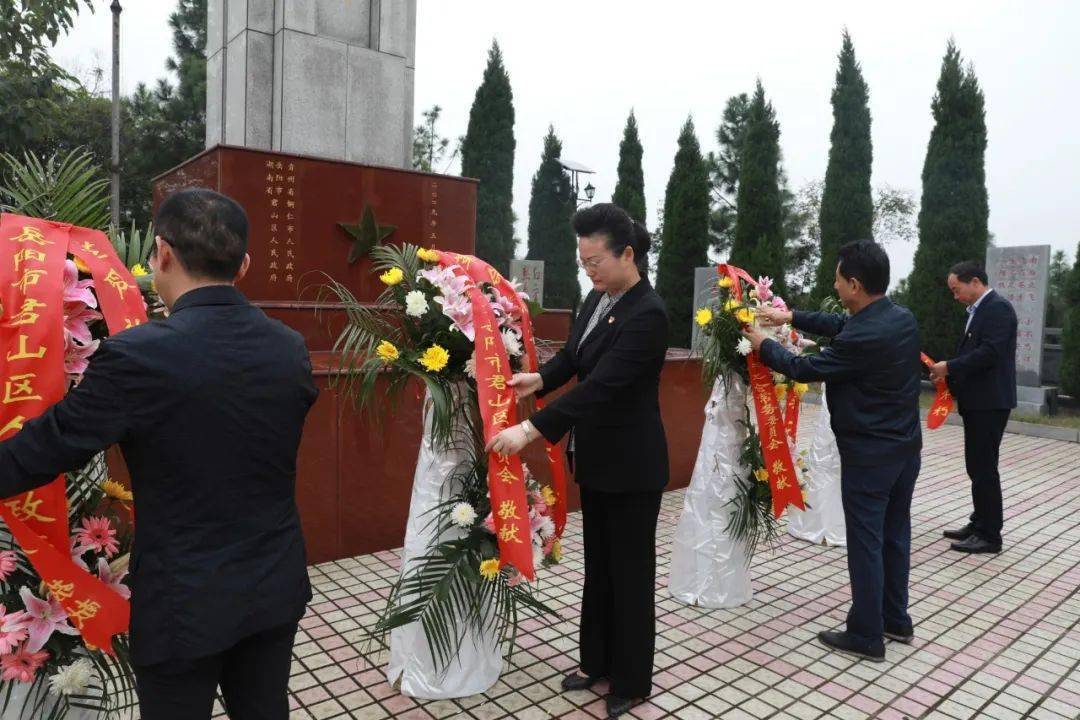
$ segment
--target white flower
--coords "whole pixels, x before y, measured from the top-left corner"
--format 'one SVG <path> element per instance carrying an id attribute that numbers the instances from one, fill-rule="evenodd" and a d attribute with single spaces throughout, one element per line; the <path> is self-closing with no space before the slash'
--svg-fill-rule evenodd
<path id="1" fill-rule="evenodd" d="M 539 568 L 543 565 L 544 555 L 541 545 L 534 544 L 532 545 L 533 557 L 533 562 L 534 568 Z"/>
<path id="2" fill-rule="evenodd" d="M 476 363 L 475 350 L 465 364 L 465 371 L 469 378 L 476 379 Z"/>
<path id="3" fill-rule="evenodd" d="M 465 528 L 470 528 L 476 519 L 476 513 L 473 507 L 468 502 L 459 502 L 453 508 L 451 512 L 452 521 L 459 526 Z"/>
<path id="4" fill-rule="evenodd" d="M 782 337 L 789 338 L 791 331 L 791 325 L 784 323 L 780 328 L 779 332 Z"/>
<path id="5" fill-rule="evenodd" d="M 89 660 L 81 659 L 71 664 L 60 667 L 56 673 L 48 678 L 50 686 L 50 693 L 57 696 L 62 695 L 66 696 L 84 693 L 93 678 L 93 667 Z"/>
<path id="6" fill-rule="evenodd" d="M 520 356 L 523 350 L 521 341 L 516 334 L 510 330 L 503 330 L 501 334 L 504 346 L 508 355 L 515 357 Z"/>
<path id="7" fill-rule="evenodd" d="M 740 354 L 744 356 L 749 355 L 752 350 L 752 344 L 748 338 L 742 337 L 738 342 L 736 346 L 736 351 Z"/>
<path id="8" fill-rule="evenodd" d="M 428 304 L 425 296 L 423 292 L 419 290 L 414 290 L 406 294 L 405 298 L 406 304 L 406 314 L 413 317 L 421 317 L 428 311 Z"/>
<path id="9" fill-rule="evenodd" d="M 546 540 L 555 534 L 555 525 L 553 520 L 547 516 L 543 516 L 537 526 L 537 532 L 542 539 Z"/>

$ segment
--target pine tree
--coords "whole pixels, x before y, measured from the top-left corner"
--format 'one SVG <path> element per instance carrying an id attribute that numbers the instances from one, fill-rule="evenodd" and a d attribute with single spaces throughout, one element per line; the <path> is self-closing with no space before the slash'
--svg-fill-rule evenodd
<path id="1" fill-rule="evenodd" d="M 562 145 L 550 126 L 545 140 L 540 165 L 533 178 L 529 209 L 527 260 L 544 260 L 544 307 L 549 308 L 576 308 L 581 297 L 576 262 L 576 240 L 571 226 L 574 204 L 570 179 L 559 162 Z"/>
<path id="2" fill-rule="evenodd" d="M 498 43 L 493 42 L 481 85 L 477 89 L 471 110 L 467 132 L 461 149 L 462 175 L 480 180 L 477 196 L 476 254 L 505 274 L 509 272 L 509 262 L 515 253 L 512 201 L 513 167 L 516 143 L 513 130 L 515 118 L 510 81 Z"/>
<path id="3" fill-rule="evenodd" d="M 691 318 L 693 311 L 694 269 L 708 264 L 710 197 L 708 170 L 697 140 L 692 119 L 688 119 L 681 132 L 671 174 L 666 188 L 661 246 L 657 266 L 657 290 L 667 306 L 670 322 L 669 346 L 689 348 L 691 336 Z"/>
<path id="4" fill-rule="evenodd" d="M 779 172 L 780 155 L 779 144 L 780 131 L 771 103 L 766 101 L 764 89 L 759 79 L 748 113 L 737 194 L 737 223 L 730 261 L 755 276 L 768 276 L 773 278 L 775 291 L 783 295 L 786 287 L 784 275 L 785 242 Z"/>
<path id="5" fill-rule="evenodd" d="M 948 268 L 962 260 L 984 261 L 988 239 L 988 202 L 985 181 L 984 159 L 987 141 L 983 95 L 972 68 L 964 68 L 956 44 L 949 40 L 932 106 L 935 126 L 931 134 L 922 173 L 922 202 L 918 220 L 919 242 L 909 283 L 911 307 L 918 321 L 924 350 L 935 359 L 947 357 L 954 352 L 964 325 L 964 310 L 953 298 L 945 283 Z"/>
<path id="6" fill-rule="evenodd" d="M 713 208 L 710 219 L 711 246 L 721 256 L 729 256 L 734 240 L 737 216 L 736 202 L 742 151 L 745 138 L 746 121 L 749 113 L 750 99 L 746 92 L 728 98 L 724 109 L 722 122 L 715 132 L 720 151 L 715 154 L 710 152 L 707 159 L 713 186 Z"/>
<path id="7" fill-rule="evenodd" d="M 838 249 L 848 242 L 861 239 L 872 239 L 874 209 L 871 188 L 872 145 L 871 140 L 871 118 L 868 106 L 868 88 L 856 58 L 850 36 L 845 29 L 832 100 L 834 122 L 820 214 L 820 262 L 817 268 L 815 285 L 809 305 L 815 307 L 832 292 Z"/>
<path id="8" fill-rule="evenodd" d="M 612 202 L 627 211 L 633 219 L 644 225 L 646 219 L 646 208 L 644 192 L 644 182 L 642 164 L 643 149 L 640 141 L 637 123 L 633 111 L 630 112 L 619 149 L 619 161 L 617 170 L 618 180 L 612 198 Z"/>
<path id="9" fill-rule="evenodd" d="M 1060 370 L 1060 384 L 1063 391 L 1074 398 L 1080 398 L 1080 246 L 1078 246 L 1077 260 L 1071 269 L 1065 289 L 1066 311 L 1062 340 L 1062 356 Z"/>

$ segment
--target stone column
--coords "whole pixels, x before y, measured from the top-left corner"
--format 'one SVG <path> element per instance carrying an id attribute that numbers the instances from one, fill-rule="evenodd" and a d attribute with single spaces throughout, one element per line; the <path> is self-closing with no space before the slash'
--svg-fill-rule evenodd
<path id="1" fill-rule="evenodd" d="M 208 7 L 207 76 L 207 146 L 226 144 L 400 167 L 411 166 L 415 53 L 416 0 L 210 0 Z"/>

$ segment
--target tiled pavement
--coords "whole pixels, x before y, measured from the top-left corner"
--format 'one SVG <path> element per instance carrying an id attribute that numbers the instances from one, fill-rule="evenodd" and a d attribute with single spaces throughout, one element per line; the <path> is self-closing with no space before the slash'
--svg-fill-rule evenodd
<path id="1" fill-rule="evenodd" d="M 762 551 L 754 562 L 754 601 L 738 609 L 710 611 L 684 606 L 666 596 L 670 541 L 681 509 L 682 492 L 668 492 L 663 503 L 658 539 L 656 694 L 632 712 L 636 718 L 786 718 L 993 718 L 1080 718 L 1080 445 L 1006 434 L 1001 460 L 1006 506 L 1005 551 L 997 556 L 965 556 L 949 551 L 939 532 L 963 520 L 971 502 L 963 465 L 962 429 L 947 426 L 926 434 L 922 471 L 915 492 L 912 523 L 911 613 L 917 625 L 914 645 L 888 644 L 886 664 L 861 663 L 827 652 L 811 641 L 818 631 L 842 626 L 849 600 L 845 550 L 814 546 L 786 537 L 774 552 Z M 576 624 L 582 575 L 579 515 L 568 523 L 564 564 L 541 575 L 543 598 L 561 611 L 562 619 L 552 624 L 529 621 L 500 682 L 488 694 L 457 701 L 416 702 L 393 691 L 382 674 L 384 657 L 371 649 L 364 632 L 373 622 L 397 567 L 396 551 L 323 564 L 311 570 L 317 595 L 298 639 L 291 683 L 294 718 L 602 718 L 603 688 L 560 695 L 561 676 L 576 665 Z M 808 436 L 816 417 L 812 411 L 805 413 L 801 435 Z"/>

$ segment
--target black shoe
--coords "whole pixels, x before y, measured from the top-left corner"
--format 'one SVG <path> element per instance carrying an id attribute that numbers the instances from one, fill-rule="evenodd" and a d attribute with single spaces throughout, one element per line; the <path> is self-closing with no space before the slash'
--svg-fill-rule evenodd
<path id="1" fill-rule="evenodd" d="M 844 654 L 861 659 L 865 659 L 874 662 L 885 662 L 884 643 L 879 643 L 877 647 L 868 648 L 863 644 L 855 642 L 847 632 L 832 632 L 824 631 L 818 633 L 818 640 L 829 649 Z"/>
<path id="2" fill-rule="evenodd" d="M 572 691 L 588 689 L 597 682 L 598 678 L 589 677 L 575 672 L 568 675 L 563 678 L 561 685 L 563 691 Z"/>
<path id="3" fill-rule="evenodd" d="M 620 697 L 615 695 L 607 695 L 606 700 L 607 716 L 608 720 L 620 717 L 631 710 L 631 709 L 641 701 L 633 699 Z"/>
<path id="4" fill-rule="evenodd" d="M 951 549 L 961 552 L 972 554 L 993 554 L 1000 553 L 1002 548 L 1001 544 L 994 544 L 976 535 L 972 535 L 965 540 L 951 544 Z"/>
<path id="5" fill-rule="evenodd" d="M 961 528 L 952 530 L 946 530 L 943 532 L 943 536 L 948 539 L 962 541 L 972 536 L 976 532 L 973 526 L 970 522 Z"/>
<path id="6" fill-rule="evenodd" d="M 905 644 L 912 644 L 914 637 L 913 627 L 899 628 L 886 626 L 883 633 L 885 638 Z"/>

